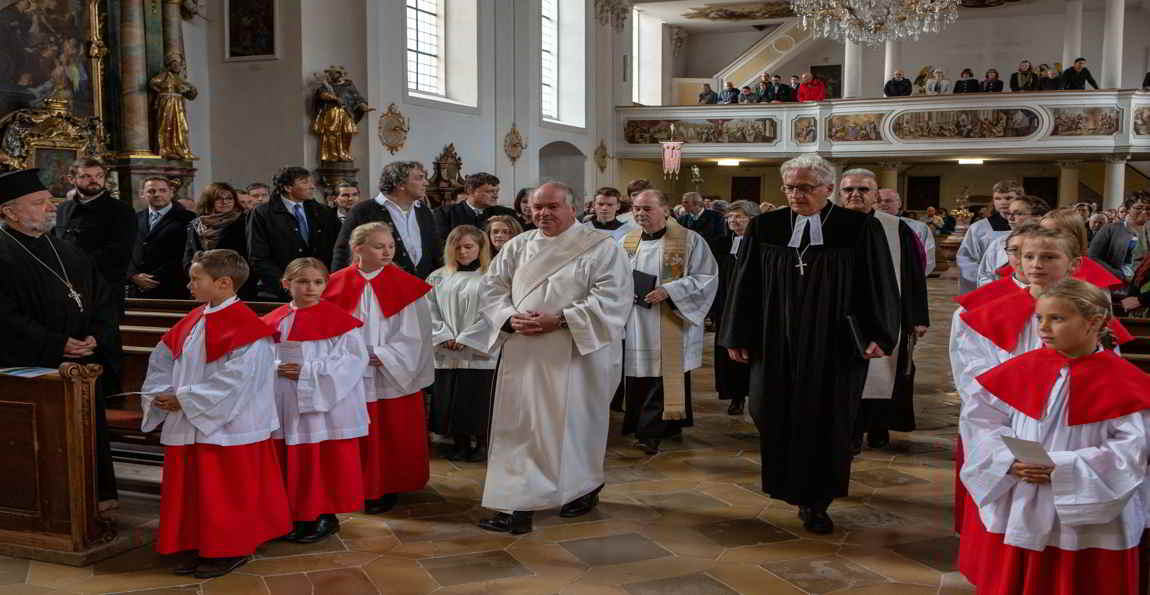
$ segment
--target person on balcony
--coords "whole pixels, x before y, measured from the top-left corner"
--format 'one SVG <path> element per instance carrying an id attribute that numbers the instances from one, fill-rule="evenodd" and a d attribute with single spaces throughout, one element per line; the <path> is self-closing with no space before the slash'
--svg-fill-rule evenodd
<path id="1" fill-rule="evenodd" d="M 1065 70 L 1062 76 L 1062 88 L 1068 90 L 1085 90 L 1087 82 L 1096 90 L 1100 88 L 1087 67 L 1087 59 L 1080 57 L 1074 60 L 1073 66 Z"/>
<path id="2" fill-rule="evenodd" d="M 885 97 L 891 97 L 910 96 L 912 93 L 912 82 L 904 76 L 904 72 L 900 69 L 893 72 L 893 77 L 885 83 L 883 91 Z"/>
<path id="3" fill-rule="evenodd" d="M 708 83 L 704 83 L 702 92 L 698 96 L 698 104 L 714 104 L 718 103 L 719 98 L 718 94 L 714 91 Z"/>
<path id="4" fill-rule="evenodd" d="M 754 94 L 759 98 L 757 102 L 763 102 L 763 97 L 767 95 L 769 89 L 771 84 L 771 75 L 765 71 L 760 75 L 760 79 L 755 84 L 753 88 Z"/>
<path id="5" fill-rule="evenodd" d="M 966 93 L 976 93 L 981 91 L 979 83 L 973 76 L 973 71 L 968 68 L 961 70 L 960 80 L 953 85 L 953 94 Z M 930 87 L 928 83 L 928 95 Z"/>
<path id="6" fill-rule="evenodd" d="M 759 101 L 763 102 L 776 103 L 791 102 L 795 102 L 795 89 L 788 85 L 782 82 L 781 76 L 777 74 L 772 76 L 772 81 L 766 96 Z"/>
<path id="7" fill-rule="evenodd" d="M 799 101 L 798 96 L 798 92 L 801 82 L 800 76 L 796 75 L 791 75 L 789 81 L 789 86 L 792 91 L 792 97 L 791 101 L 795 102 Z"/>
<path id="8" fill-rule="evenodd" d="M 935 69 L 932 73 L 932 78 L 927 81 L 926 90 L 926 95 L 941 95 L 950 94 L 953 89 L 953 83 L 945 78 L 945 72 L 941 69 Z"/>
<path id="9" fill-rule="evenodd" d="M 1033 69 L 1031 62 L 1027 60 L 1023 60 L 1019 65 L 1018 70 L 1010 76 L 1010 88 L 1012 92 L 1033 91 L 1038 89 L 1039 79 Z"/>
<path id="10" fill-rule="evenodd" d="M 733 82 L 727 81 L 723 90 L 720 94 L 719 101 L 720 104 L 735 104 L 739 103 L 739 96 L 740 92 L 738 88 L 736 88 Z"/>
<path id="11" fill-rule="evenodd" d="M 753 92 L 750 86 L 743 86 L 738 97 L 738 104 L 751 104 L 760 102 L 757 94 Z"/>
<path id="12" fill-rule="evenodd" d="M 1062 81 L 1058 71 L 1044 64 L 1039 66 L 1040 76 L 1039 74 L 1038 90 L 1045 91 L 1062 90 Z"/>
<path id="13" fill-rule="evenodd" d="M 801 76 L 798 92 L 798 101 L 803 102 L 817 102 L 827 100 L 827 86 L 823 81 L 815 77 L 809 72 L 805 72 Z"/>
<path id="14" fill-rule="evenodd" d="M 1004 82 L 1000 79 L 998 71 L 992 68 L 985 73 L 985 77 L 980 86 L 982 92 L 1002 92 L 1004 88 Z"/>

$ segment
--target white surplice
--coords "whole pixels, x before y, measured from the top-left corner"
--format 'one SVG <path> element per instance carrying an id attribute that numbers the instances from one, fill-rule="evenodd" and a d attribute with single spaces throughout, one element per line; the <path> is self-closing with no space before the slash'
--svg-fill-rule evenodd
<path id="1" fill-rule="evenodd" d="M 599 229 L 594 226 L 594 215 L 584 223 L 584 225 L 610 235 L 614 241 L 620 241 L 625 235 L 633 230 L 640 228 L 633 220 L 627 221 L 618 216 L 617 218 L 622 224 L 620 227 L 614 230 Z"/>
<path id="2" fill-rule="evenodd" d="M 992 240 L 982 257 L 977 270 L 977 286 L 981 287 L 999 279 L 997 270 L 1003 266 L 1009 264 L 1009 260 L 1005 251 L 1007 239 L 1010 234 L 1005 234 Z"/>
<path id="3" fill-rule="evenodd" d="M 276 395 L 282 427 L 271 436 L 290 445 L 356 438 L 367 435 L 369 424 L 364 395 L 364 373 L 368 365 L 368 358 L 359 329 L 354 329 L 339 336 L 321 340 L 293 342 L 298 344 L 302 354 L 298 382 L 276 375 L 275 382 Z M 294 310 L 280 322 L 278 329 L 280 338 L 286 342 L 296 317 Z"/>
<path id="4" fill-rule="evenodd" d="M 1149 413 L 1140 412 L 1094 423 L 1067 426 L 1069 396 L 1068 366 L 1064 366 L 1051 392 L 1042 420 L 1031 419 L 980 387 L 964 400 L 959 425 L 966 457 L 960 477 L 979 509 L 979 515 L 988 532 L 1004 535 L 1005 544 L 1038 551 L 1050 546 L 1071 551 L 1093 548 L 1124 551 L 1139 544 L 1147 519 L 1143 487 L 1147 470 Z M 1015 459 L 1002 442 L 1003 435 L 1041 443 L 1056 465 L 1048 485 L 1025 483 L 1008 472 Z"/>
<path id="5" fill-rule="evenodd" d="M 929 276 L 934 271 L 936 264 L 936 244 L 933 232 L 927 224 L 909 217 L 900 217 L 901 220 L 906 223 L 922 242 L 926 257 L 925 270 L 925 275 Z"/>
<path id="6" fill-rule="evenodd" d="M 384 269 L 370 273 L 355 271 L 369 281 L 364 288 L 354 315 L 365 323 L 361 329 L 366 347 L 384 364 L 380 366 L 368 366 L 364 373 L 364 389 L 367 402 L 408 396 L 434 384 L 434 365 L 430 308 L 424 295 L 391 317 L 384 317 L 370 281 Z"/>
<path id="7" fill-rule="evenodd" d="M 664 283 L 662 278 L 664 237 L 657 240 L 640 242 L 635 254 L 630 260 L 632 268 L 657 277 L 656 285 L 664 288 L 675 306 L 674 313 L 685 321 L 683 341 L 683 371 L 688 371 L 701 367 L 704 338 L 704 322 L 718 289 L 718 265 L 705 241 L 699 234 L 685 229 L 687 236 L 689 259 L 681 279 Z M 624 361 L 625 375 L 629 377 L 661 377 L 661 309 L 671 306 L 666 301 L 649 308 L 636 306 L 632 310 L 627 324 Z"/>
<path id="8" fill-rule="evenodd" d="M 537 229 L 516 236 L 502 248 L 483 279 L 480 310 L 490 323 L 490 335 L 482 346 L 490 348 L 502 341 L 503 350 L 497 374 L 483 507 L 503 511 L 556 508 L 599 487 L 605 481 L 603 468 L 609 425 L 609 404 L 621 377 L 622 334 L 633 302 L 632 276 L 624 250 L 607 235 L 577 223 L 556 237 L 546 237 Z M 499 332 L 512 315 L 532 311 L 564 315 L 569 327 L 542 335 L 529 336 Z"/>
<path id="9" fill-rule="evenodd" d="M 979 264 L 989 245 L 996 238 L 1007 235 L 1010 231 L 997 231 L 992 228 L 988 219 L 982 219 L 970 225 L 961 243 L 956 256 L 956 263 L 960 273 L 959 284 L 959 294 L 965 293 L 977 288 L 977 279 Z"/>
<path id="10" fill-rule="evenodd" d="M 892 399 L 898 371 L 898 352 L 902 339 L 901 325 L 892 354 L 882 357 L 868 360 L 868 371 L 862 394 L 863 399 L 887 400 Z M 884 212 L 876 210 L 872 213 L 882 227 L 894 273 L 896 287 L 900 294 L 899 298 L 901 301 L 902 259 L 908 256 L 901 253 L 900 226 L 902 219 Z"/>
<path id="11" fill-rule="evenodd" d="M 275 349 L 272 337 L 263 338 L 229 352 L 212 362 L 206 362 L 205 337 L 206 316 L 230 306 L 238 300 L 233 297 L 214 307 L 209 306 L 187 336 L 180 357 L 177 361 L 163 340 L 157 344 L 150 355 L 147 376 L 142 386 L 143 432 L 152 431 L 162 423 L 161 443 L 167 446 L 179 446 L 199 443 L 226 446 L 244 445 L 267 440 L 280 425 L 275 396 Z M 182 409 L 170 412 L 152 406 L 153 394 L 175 392 Z"/>
<path id="12" fill-rule="evenodd" d="M 479 299 L 483 273 L 479 271 L 451 271 L 441 268 L 430 274 L 425 281 L 435 288 L 428 294 L 432 327 L 432 342 L 435 346 L 435 369 L 459 369 L 494 370 L 498 361 L 499 346 L 485 350 L 483 344 L 491 335 L 490 322 L 479 313 Z M 463 350 L 453 351 L 439 345 L 449 339 L 466 346 Z"/>

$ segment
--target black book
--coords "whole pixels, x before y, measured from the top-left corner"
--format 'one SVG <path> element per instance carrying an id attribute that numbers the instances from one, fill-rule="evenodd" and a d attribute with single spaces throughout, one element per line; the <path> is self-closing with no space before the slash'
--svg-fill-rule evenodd
<path id="1" fill-rule="evenodd" d="M 637 270 L 633 270 L 633 279 L 635 296 L 634 300 L 635 304 L 650 309 L 654 305 L 645 301 L 645 297 L 656 288 L 657 280 L 656 276 Z"/>
<path id="2" fill-rule="evenodd" d="M 861 358 L 865 359 L 866 350 L 868 343 L 864 338 L 860 327 L 856 318 L 852 315 L 847 315 L 845 318 L 851 340 L 855 346 L 857 355 Z"/>

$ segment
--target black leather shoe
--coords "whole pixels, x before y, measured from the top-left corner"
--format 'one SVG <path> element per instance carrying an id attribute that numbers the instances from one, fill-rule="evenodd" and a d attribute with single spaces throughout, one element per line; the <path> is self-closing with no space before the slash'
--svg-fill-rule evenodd
<path id="1" fill-rule="evenodd" d="M 466 436 L 455 436 L 453 446 L 444 457 L 450 461 L 461 461 L 466 459 L 470 449 L 470 438 Z"/>
<path id="2" fill-rule="evenodd" d="M 596 507 L 599 502 L 599 494 L 605 485 L 601 485 L 591 492 L 572 501 L 562 506 L 559 517 L 570 518 L 581 516 L 589 513 Z"/>
<path id="3" fill-rule="evenodd" d="M 294 542 L 304 544 L 309 544 L 318 542 L 339 531 L 340 525 L 338 518 L 333 514 L 324 514 L 319 516 L 312 526 L 311 530 L 296 537 Z"/>
<path id="4" fill-rule="evenodd" d="M 834 523 L 825 510 L 818 510 L 804 506 L 799 508 L 799 518 L 803 521 L 804 527 L 807 531 L 816 534 L 831 534 L 834 530 Z"/>
<path id="5" fill-rule="evenodd" d="M 527 511 L 516 511 L 512 514 L 509 514 L 501 512 L 489 519 L 481 520 L 477 525 L 482 529 L 493 532 L 510 533 L 516 535 L 530 533 L 533 529 L 533 512 Z"/>
<path id="6" fill-rule="evenodd" d="M 736 416 L 744 414 L 745 404 L 745 399 L 741 398 L 733 398 L 728 408 L 727 412 L 729 415 Z"/>
<path id="7" fill-rule="evenodd" d="M 243 565 L 249 560 L 249 556 L 241 556 L 239 557 L 213 558 L 200 558 L 201 562 L 196 568 L 194 574 L 194 578 L 205 579 L 220 577 L 229 573 Z"/>
<path id="8" fill-rule="evenodd" d="M 183 561 L 173 568 L 173 573 L 177 575 L 192 575 L 196 572 L 197 568 L 204 560 L 195 555 L 189 556 Z"/>
<path id="9" fill-rule="evenodd" d="M 637 447 L 641 449 L 646 455 L 657 455 L 660 451 L 659 447 L 662 440 L 650 438 L 652 439 L 642 439 L 637 442 Z"/>
<path id="10" fill-rule="evenodd" d="M 377 499 L 365 501 L 365 508 L 364 510 L 366 514 L 382 514 L 388 512 L 393 509 L 396 505 L 398 498 L 398 494 L 387 494 L 382 497 Z"/>
<path id="11" fill-rule="evenodd" d="M 884 430 L 877 432 L 873 431 L 867 433 L 867 443 L 870 448 L 875 449 L 881 449 L 890 445 L 890 438 L 889 431 Z"/>
<path id="12" fill-rule="evenodd" d="M 311 530 L 312 522 L 304 521 L 295 521 L 293 524 L 293 529 L 289 533 L 282 536 L 277 539 L 279 541 L 286 541 L 293 542 L 301 535 L 305 534 Z"/>

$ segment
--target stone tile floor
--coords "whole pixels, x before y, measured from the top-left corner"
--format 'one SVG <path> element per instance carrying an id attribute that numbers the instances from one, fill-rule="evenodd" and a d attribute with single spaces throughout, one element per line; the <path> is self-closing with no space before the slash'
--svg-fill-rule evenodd
<path id="1" fill-rule="evenodd" d="M 431 485 L 420 493 L 407 495 L 396 510 L 387 516 L 344 515 L 342 533 L 314 546 L 274 543 L 262 547 L 253 561 L 230 576 L 200 582 L 169 573 L 176 560 L 154 554 L 148 545 L 83 569 L 0 557 L 0 595 L 133 592 L 142 595 L 318 595 L 390 593 L 604 594 L 667 595 L 834 593 L 911 595 L 973 591 L 955 571 L 957 539 L 951 532 L 953 447 L 958 409 L 945 352 L 954 280 L 930 280 L 933 326 L 918 351 L 918 433 L 895 435 L 890 449 L 866 451 L 855 461 L 850 497 L 837 501 L 831 510 L 839 528 L 830 536 L 804 533 L 794 507 L 767 498 L 759 491 L 759 451 L 754 427 L 747 420 L 726 416 L 726 405 L 714 399 L 710 366 L 696 372 L 696 426 L 656 457 L 645 456 L 613 431 L 607 459 L 608 483 L 596 512 L 572 521 L 550 514 L 537 516 L 535 533 L 519 537 L 485 533 L 474 524 L 487 513 L 478 507 L 484 475 L 483 465 L 433 460 Z M 157 501 L 134 495 L 123 499 L 120 513 L 123 525 L 145 530 L 155 526 Z"/>

